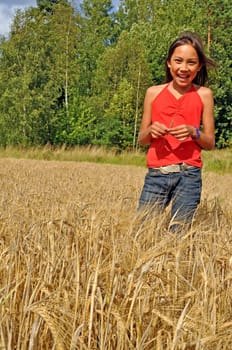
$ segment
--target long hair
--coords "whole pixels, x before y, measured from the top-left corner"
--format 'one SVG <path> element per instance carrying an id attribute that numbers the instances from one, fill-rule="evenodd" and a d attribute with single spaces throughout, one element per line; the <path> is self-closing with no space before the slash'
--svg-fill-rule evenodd
<path id="1" fill-rule="evenodd" d="M 196 33 L 192 32 L 186 32 L 182 34 L 170 45 L 167 56 L 165 62 L 166 73 L 165 82 L 169 82 L 173 79 L 170 72 L 170 68 L 168 66 L 168 61 L 170 61 L 175 49 L 179 46 L 188 44 L 193 46 L 195 49 L 197 53 L 201 67 L 200 71 L 197 74 L 193 81 L 195 84 L 203 86 L 208 80 L 208 76 L 207 67 L 215 67 L 216 65 L 214 61 L 206 56 L 204 52 L 203 46 L 200 38 Z"/>

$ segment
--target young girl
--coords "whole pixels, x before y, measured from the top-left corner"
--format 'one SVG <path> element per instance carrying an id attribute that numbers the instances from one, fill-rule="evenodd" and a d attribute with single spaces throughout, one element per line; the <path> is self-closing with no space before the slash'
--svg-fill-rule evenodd
<path id="1" fill-rule="evenodd" d="M 189 32 L 183 34 L 172 43 L 169 49 L 165 64 L 166 68 L 166 83 L 148 88 L 144 102 L 144 111 L 139 136 L 140 145 L 150 145 L 147 155 L 148 172 L 145 179 L 139 202 L 140 209 L 148 205 L 162 210 L 172 201 L 170 231 L 179 230 L 183 223 L 191 223 L 197 207 L 200 201 L 202 184 L 201 175 L 202 162 L 201 153 L 202 148 L 209 150 L 213 148 L 215 144 L 214 119 L 213 113 L 214 105 L 212 91 L 204 85 L 208 78 L 207 66 L 215 66 L 214 62 L 205 56 L 201 41 L 197 34 Z"/>

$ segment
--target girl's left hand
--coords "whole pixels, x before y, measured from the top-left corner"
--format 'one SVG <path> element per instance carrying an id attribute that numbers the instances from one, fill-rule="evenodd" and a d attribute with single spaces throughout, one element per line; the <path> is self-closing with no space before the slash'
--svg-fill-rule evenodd
<path id="1" fill-rule="evenodd" d="M 189 125 L 182 124 L 182 125 L 177 126 L 172 128 L 168 128 L 168 133 L 176 138 L 180 141 L 184 141 L 185 140 L 193 135 L 194 135 L 195 129 L 193 126 Z"/>

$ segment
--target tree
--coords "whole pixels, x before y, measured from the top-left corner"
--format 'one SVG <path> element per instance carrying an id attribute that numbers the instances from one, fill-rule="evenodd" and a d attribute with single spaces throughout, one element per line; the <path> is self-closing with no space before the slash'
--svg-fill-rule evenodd
<path id="1" fill-rule="evenodd" d="M 69 97 L 72 93 L 72 87 L 76 85 L 76 77 L 78 70 L 76 59 L 76 40 L 78 29 L 72 6 L 59 4 L 53 7 L 53 14 L 42 13 L 38 8 L 31 8 L 25 11 L 18 11 L 13 23 L 9 40 L 2 45 L 1 72 L 2 80 L 0 84 L 1 94 L 0 99 L 2 111 L 1 122 L 8 128 L 8 139 L 4 143 L 27 143 L 32 144 L 59 143 L 61 130 L 69 126 Z M 9 127 L 9 121 L 14 120 L 14 129 Z"/>
<path id="2" fill-rule="evenodd" d="M 52 55 L 50 57 L 49 77 L 49 81 L 57 90 L 58 95 L 56 102 L 57 126 L 55 143 L 66 142 L 60 135 L 65 131 L 68 134 L 70 130 L 70 105 L 74 98 L 73 93 L 75 93 L 80 71 L 76 58 L 77 54 L 80 31 L 77 25 L 77 18 L 74 13 L 74 9 L 69 5 L 58 4 L 53 10 L 53 14 L 50 20 L 50 34 L 49 38 L 50 42 Z"/>
<path id="3" fill-rule="evenodd" d="M 231 30 L 232 6 L 229 0 L 204 1 L 152 0 L 121 0 L 118 13 L 113 12 L 112 0 L 83 0 L 79 9 L 74 9 L 68 0 L 37 0 L 37 8 L 29 8 L 25 11 L 19 10 L 14 17 L 9 38 L 0 37 L 0 141 L 1 145 L 14 144 L 82 144 L 86 143 L 112 145 L 120 149 L 129 148 L 136 149 L 138 129 L 142 113 L 145 91 L 149 85 L 163 83 L 165 74 L 164 63 L 169 45 L 182 31 L 191 30 L 200 33 L 206 51 L 218 64 L 217 70 L 210 72 L 210 86 L 214 90 L 215 104 L 217 147 L 224 147 L 232 143 L 232 97 L 231 68 L 232 34 Z"/>
<path id="4" fill-rule="evenodd" d="M 4 131 L 1 135 L 1 143 L 4 144 L 27 143 L 27 136 L 30 134 L 33 141 L 35 136 L 31 131 L 33 119 L 29 122 L 28 118 L 31 118 L 32 110 L 36 109 L 32 104 L 32 94 L 29 87 L 32 79 L 31 67 L 32 59 L 32 51 L 26 39 L 26 33 L 29 28 L 25 29 L 24 24 L 27 19 L 29 24 L 28 14 L 32 14 L 31 10 L 29 10 L 25 13 L 19 10 L 16 14 L 12 27 L 10 40 L 6 41 L 2 44 L 1 61 L 1 73 L 0 86 L 1 94 L 0 98 L 1 108 L 1 124 Z M 33 27 L 32 29 L 32 36 L 33 34 Z"/>
<path id="5" fill-rule="evenodd" d="M 38 7 L 40 11 L 44 11 L 44 12 L 52 14 L 53 13 L 53 9 L 54 5 L 63 4 L 68 4 L 68 1 L 66 0 L 37 0 L 37 7 Z"/>
<path id="6" fill-rule="evenodd" d="M 102 54 L 107 46 L 111 44 L 111 39 L 114 35 L 114 28 L 111 11 L 112 11 L 112 2 L 109 0 L 84 0 L 81 5 L 82 15 L 80 18 L 80 28 L 81 30 L 78 53 L 78 59 L 79 63 L 82 68 L 80 73 L 79 86 L 79 91 L 80 95 L 89 96 L 93 96 L 92 84 L 94 72 L 96 68 L 96 63 L 98 59 Z"/>
<path id="7" fill-rule="evenodd" d="M 93 102 L 100 112 L 99 116 L 102 120 L 101 125 L 109 125 L 106 121 L 109 118 L 119 121 L 118 125 L 120 129 L 118 134 L 121 139 L 118 143 L 118 147 L 126 148 L 131 147 L 135 148 L 137 142 L 138 124 L 139 122 L 138 117 L 141 115 L 145 90 L 151 83 L 150 68 L 146 56 L 146 52 L 143 43 L 143 31 L 140 26 L 134 24 L 129 33 L 125 31 L 120 36 L 118 43 L 116 47 L 108 48 L 98 61 L 98 65 L 95 76 L 94 87 L 96 92 L 96 96 Z M 104 131 L 105 134 L 109 133 L 107 128 Z M 127 143 L 125 140 L 125 135 L 127 135 Z"/>
<path id="8" fill-rule="evenodd" d="M 217 69 L 211 78 L 211 83 L 214 91 L 215 101 L 216 133 L 217 139 L 217 144 L 218 148 L 227 146 L 232 144 L 232 82 L 231 78 L 232 74 L 232 59 L 231 55 L 232 49 L 232 6 L 230 1 L 226 0 L 219 0 L 215 1 L 210 1 L 208 5 L 208 23 L 210 30 L 210 35 L 209 48 L 211 55 L 215 60 L 217 64 Z"/>

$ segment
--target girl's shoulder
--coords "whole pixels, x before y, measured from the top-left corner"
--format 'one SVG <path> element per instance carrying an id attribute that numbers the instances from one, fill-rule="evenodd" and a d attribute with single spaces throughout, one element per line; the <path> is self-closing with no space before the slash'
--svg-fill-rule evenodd
<path id="1" fill-rule="evenodd" d="M 194 85 L 195 89 L 195 90 L 200 96 L 203 100 L 207 98 L 212 98 L 213 96 L 212 90 L 209 88 L 204 86 Z"/>
<path id="2" fill-rule="evenodd" d="M 147 96 L 150 100 L 154 100 L 157 95 L 166 87 L 167 87 L 168 84 L 166 82 L 165 84 L 157 85 L 152 86 L 148 88 L 146 94 Z"/>

